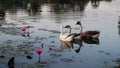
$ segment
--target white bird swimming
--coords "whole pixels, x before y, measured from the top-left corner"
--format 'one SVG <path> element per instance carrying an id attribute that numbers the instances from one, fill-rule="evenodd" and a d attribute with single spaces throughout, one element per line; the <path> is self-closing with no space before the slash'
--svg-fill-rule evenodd
<path id="1" fill-rule="evenodd" d="M 61 28 L 60 39 L 62 41 L 71 41 L 72 42 L 74 38 L 74 34 L 71 34 L 71 26 L 70 25 L 66 25 L 64 28 L 68 28 L 69 30 L 70 31 L 66 34 L 63 34 L 63 27 L 61 24 Z"/>

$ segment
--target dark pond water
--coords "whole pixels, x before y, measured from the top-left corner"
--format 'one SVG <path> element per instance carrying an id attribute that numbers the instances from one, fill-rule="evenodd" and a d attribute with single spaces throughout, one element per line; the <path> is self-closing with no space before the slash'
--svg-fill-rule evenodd
<path id="1" fill-rule="evenodd" d="M 29 12 L 26 7 L 27 7 L 28 2 L 23 0 L 23 2 L 19 2 L 12 3 L 8 1 L 5 2 L 2 0 L 0 2 L 1 15 L 0 16 L 0 68 L 115 68 L 120 67 L 120 36 L 119 18 L 120 14 L 120 0 L 94 0 L 76 1 L 72 1 L 72 0 L 68 2 L 67 1 L 63 2 L 53 2 L 50 0 L 43 2 L 39 2 L 36 4 L 40 3 L 38 8 L 31 9 Z M 60 30 L 60 26 L 61 24 L 65 25 L 69 24 L 72 28 L 72 33 L 77 33 L 79 30 L 79 26 L 75 25 L 77 21 L 81 20 L 83 27 L 83 31 L 92 30 L 98 30 L 100 31 L 100 35 L 99 39 L 91 40 L 86 41 L 86 40 L 76 43 L 62 42 L 59 40 Z M 29 33 L 29 37 L 25 36 L 25 37 L 21 35 L 21 28 L 25 27 L 26 26 L 30 26 Z M 35 51 L 38 49 L 42 49 L 43 51 L 40 55 L 40 63 L 39 60 L 39 56 Z M 67 31 L 66 29 L 65 32 Z"/>

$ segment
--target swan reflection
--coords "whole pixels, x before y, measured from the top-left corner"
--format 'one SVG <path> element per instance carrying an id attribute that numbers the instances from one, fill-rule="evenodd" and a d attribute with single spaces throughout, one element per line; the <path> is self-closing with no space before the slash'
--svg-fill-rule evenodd
<path id="1" fill-rule="evenodd" d="M 94 44 L 99 45 L 99 38 L 93 38 L 95 39 L 91 38 L 93 39 L 73 39 L 75 40 L 71 42 L 61 41 L 60 39 L 60 44 L 61 44 L 60 48 L 63 50 L 68 49 L 73 49 L 77 47 L 78 48 L 74 50 L 76 51 L 74 52 L 79 53 L 83 45 L 83 42 L 87 44 Z M 77 45 L 79 46 L 76 46 Z"/>
<path id="2" fill-rule="evenodd" d="M 61 49 L 68 49 L 73 48 L 73 42 L 61 41 L 60 39 Z"/>
<path id="3" fill-rule="evenodd" d="M 91 39 L 82 39 L 83 42 L 89 44 L 94 44 L 99 45 L 99 38 L 93 38 Z"/>
<path id="4" fill-rule="evenodd" d="M 77 44 L 78 46 L 76 50 L 75 48 L 75 52 L 78 53 L 79 53 L 82 46 L 83 46 L 82 41 L 82 40 L 81 40 L 76 39 L 72 42 L 61 41 L 60 39 L 61 47 L 62 50 L 67 49 L 74 49 L 74 48 L 75 45 L 73 44 Z"/>
<path id="5" fill-rule="evenodd" d="M 77 53 L 79 53 L 81 48 L 83 45 L 82 40 L 80 39 L 74 39 L 73 43 L 78 45 L 79 47 L 74 51 Z"/>

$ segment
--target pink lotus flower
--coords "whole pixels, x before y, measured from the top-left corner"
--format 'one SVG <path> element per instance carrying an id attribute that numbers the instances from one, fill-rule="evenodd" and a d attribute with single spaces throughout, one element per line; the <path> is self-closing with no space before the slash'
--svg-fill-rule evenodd
<path id="1" fill-rule="evenodd" d="M 22 31 L 26 31 L 27 27 L 28 28 L 29 30 L 30 26 L 26 26 L 26 27 L 22 27 L 21 29 Z"/>
<path id="2" fill-rule="evenodd" d="M 42 49 L 38 49 L 35 51 L 37 54 L 41 54 L 43 50 Z"/>
<path id="3" fill-rule="evenodd" d="M 21 31 L 25 32 L 26 30 L 26 28 L 24 27 L 20 29 L 22 30 Z"/>
<path id="4" fill-rule="evenodd" d="M 39 61 L 37 62 L 40 62 L 40 54 L 41 54 L 43 50 L 42 49 L 38 49 L 35 51 L 39 56 Z"/>

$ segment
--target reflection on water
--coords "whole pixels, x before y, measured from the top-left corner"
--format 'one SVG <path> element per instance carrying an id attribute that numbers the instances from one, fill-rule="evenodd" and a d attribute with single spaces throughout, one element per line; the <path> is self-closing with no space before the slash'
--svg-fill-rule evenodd
<path id="1" fill-rule="evenodd" d="M 120 17 L 119 15 L 118 24 L 118 32 L 120 35 Z"/>
<path id="2" fill-rule="evenodd" d="M 99 7 L 100 1 L 101 0 L 91 0 L 91 4 L 93 8 L 95 8 Z"/>
<path id="3" fill-rule="evenodd" d="M 120 42 L 119 41 L 120 39 L 118 35 L 118 29 L 120 35 L 120 19 L 118 22 L 118 18 L 120 14 L 119 0 L 55 0 L 30 0 L 32 1 L 26 0 L 0 0 L 0 62 L 0 68 L 40 68 L 38 67 L 45 68 L 74 68 L 72 67 L 79 68 L 77 67 L 86 68 L 112 68 L 119 67 L 119 59 L 120 55 L 119 51 L 120 45 L 119 47 Z M 79 29 L 75 24 L 78 20 L 82 21 L 83 27 L 85 31 L 92 30 L 100 30 L 101 33 L 99 38 L 95 39 L 85 39 L 79 40 L 75 39 L 73 42 L 64 42 L 59 40 L 60 28 L 61 23 L 64 25 L 71 25 L 72 29 L 72 33 L 78 33 Z M 22 28 L 26 26 L 30 26 L 29 32 L 27 29 L 25 33 L 25 34 L 24 38 L 21 33 L 21 28 Z M 40 54 L 40 58 L 41 62 L 38 62 L 38 58 L 39 56 L 35 52 L 36 49 L 41 49 L 44 51 Z M 115 27 L 118 26 L 118 28 Z"/>
<path id="4" fill-rule="evenodd" d="M 101 1 L 104 1 L 102 0 L 78 0 L 80 1 L 76 0 L 61 0 L 57 1 L 49 0 L 42 1 L 38 0 L 31 0 L 30 2 L 25 0 L 19 1 L 21 0 L 7 1 L 1 0 L 0 5 L 1 5 L 0 8 L 1 8 L 0 11 L 3 10 L 7 10 L 12 8 L 13 10 L 17 8 L 18 7 L 22 7 L 20 8 L 25 7 L 26 10 L 27 8 L 29 12 L 33 12 L 34 13 L 38 11 L 42 12 L 41 11 L 41 8 L 42 10 L 41 5 L 45 4 L 43 3 L 46 2 L 50 4 L 51 4 L 51 11 L 58 12 L 62 12 L 60 11 L 64 12 L 65 10 L 65 12 L 70 10 L 71 11 L 84 11 L 88 3 L 91 2 L 91 6 L 94 8 L 100 7 L 99 6 Z M 113 0 L 104 0 L 107 2 L 111 2 Z"/>
<path id="5" fill-rule="evenodd" d="M 11 60 L 8 61 L 8 67 L 10 68 L 14 68 L 14 59 L 16 58 L 13 57 L 9 59 Z"/>
<path id="6" fill-rule="evenodd" d="M 87 44 L 94 44 L 99 45 L 99 38 L 96 38 L 92 39 L 74 39 L 74 41 L 72 42 L 61 41 L 60 39 L 61 47 L 62 50 L 67 49 L 74 49 L 75 44 L 79 45 L 78 46 L 78 48 L 74 51 L 77 53 L 79 53 L 82 46 L 84 46 L 83 43 L 83 42 Z"/>
<path id="7" fill-rule="evenodd" d="M 81 48 L 83 45 L 82 40 L 80 39 L 74 39 L 73 43 L 78 45 L 79 47 L 74 51 L 77 53 L 79 53 Z"/>
<path id="8" fill-rule="evenodd" d="M 5 18 L 5 12 L 0 10 L 0 25 L 1 27 L 3 23 Z"/>
<path id="9" fill-rule="evenodd" d="M 94 44 L 99 45 L 99 38 L 95 38 L 93 39 L 83 39 L 83 42 L 89 44 Z"/>
<path id="10" fill-rule="evenodd" d="M 73 43 L 72 42 L 68 42 L 60 41 L 61 45 L 61 49 L 68 49 L 73 48 Z"/>

